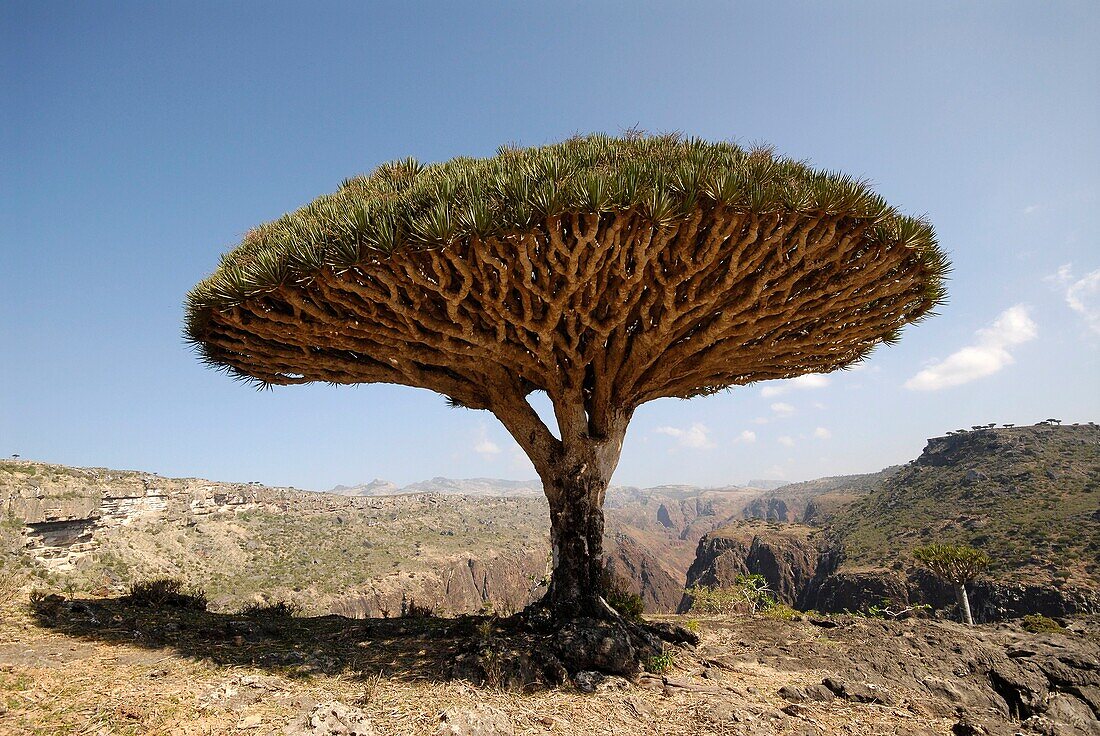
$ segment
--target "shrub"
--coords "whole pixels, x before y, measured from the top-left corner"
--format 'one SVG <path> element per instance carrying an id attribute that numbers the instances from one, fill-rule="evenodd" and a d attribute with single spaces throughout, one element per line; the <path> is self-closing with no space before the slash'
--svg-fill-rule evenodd
<path id="1" fill-rule="evenodd" d="M 604 568 L 600 583 L 603 596 L 607 603 L 621 615 L 629 619 L 638 619 L 644 611 L 644 603 L 639 595 L 627 589 L 624 581 L 614 575 L 608 570 Z"/>
<path id="2" fill-rule="evenodd" d="M 0 565 L 0 607 L 11 600 L 15 600 L 28 580 L 29 576 L 25 571 L 18 569 L 13 565 Z"/>
<path id="3" fill-rule="evenodd" d="M 403 600 L 400 615 L 403 618 L 429 618 L 436 615 L 435 609 L 429 605 L 421 604 L 415 601 Z"/>
<path id="4" fill-rule="evenodd" d="M 674 665 L 674 659 L 671 653 L 667 652 L 663 652 L 660 654 L 649 657 L 644 663 L 644 667 L 647 672 L 654 674 L 661 674 L 668 671 Z"/>
<path id="5" fill-rule="evenodd" d="M 775 604 L 763 610 L 763 615 L 769 618 L 784 620 L 793 620 L 796 616 L 801 615 L 799 611 L 783 603 L 775 603 Z"/>
<path id="6" fill-rule="evenodd" d="M 57 613 L 58 610 L 65 600 L 61 595 L 54 593 L 50 593 L 41 589 L 36 588 L 29 594 L 29 605 L 31 609 L 36 615 L 49 617 Z"/>
<path id="7" fill-rule="evenodd" d="M 685 591 L 693 598 L 689 611 L 693 613 L 714 614 L 727 614 L 739 611 L 741 606 L 741 600 L 732 588 L 724 587 L 692 586 Z"/>
<path id="8" fill-rule="evenodd" d="M 717 614 L 729 614 L 739 612 L 746 612 L 753 614 L 773 608 L 777 603 L 764 577 L 758 574 L 738 575 L 731 586 L 714 587 L 702 586 L 694 586 L 686 591 L 693 599 L 690 612 Z"/>
<path id="9" fill-rule="evenodd" d="M 208 604 L 206 594 L 199 588 L 186 586 L 180 579 L 166 577 L 136 582 L 131 585 L 127 599 L 130 604 L 154 608 L 169 607 L 190 610 L 205 611 Z"/>
<path id="10" fill-rule="evenodd" d="M 246 605 L 239 611 L 239 615 L 244 617 L 261 619 L 266 618 L 289 618 L 302 614 L 302 605 L 292 601 L 281 601 L 266 603 L 251 603 Z"/>
<path id="11" fill-rule="evenodd" d="M 1032 633 L 1059 633 L 1065 630 L 1063 626 L 1056 620 L 1041 614 L 1031 614 L 1023 617 L 1021 624 L 1024 629 Z"/>

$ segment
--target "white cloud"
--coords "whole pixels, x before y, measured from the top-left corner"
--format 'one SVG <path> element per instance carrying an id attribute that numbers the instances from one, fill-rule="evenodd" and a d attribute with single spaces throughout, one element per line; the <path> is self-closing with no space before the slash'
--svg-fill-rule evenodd
<path id="1" fill-rule="evenodd" d="M 487 438 L 483 438 L 477 442 L 473 448 L 475 452 L 486 457 L 493 456 L 501 453 L 501 449 L 498 445 Z"/>
<path id="2" fill-rule="evenodd" d="M 825 440 L 829 440 L 832 436 L 832 432 L 824 427 L 818 427 L 813 431 L 813 436 L 818 439 Z"/>
<path id="3" fill-rule="evenodd" d="M 757 436 L 755 432 L 750 430 L 744 430 L 732 441 L 735 443 L 753 443 L 757 441 Z"/>
<path id="4" fill-rule="evenodd" d="M 709 436 L 709 430 L 704 424 L 694 423 L 687 429 L 668 426 L 662 426 L 655 429 L 656 433 L 667 435 L 675 438 L 680 446 L 697 449 L 712 449 L 715 445 Z"/>
<path id="5" fill-rule="evenodd" d="M 788 379 L 765 387 L 761 390 L 761 397 L 770 398 L 782 395 L 792 390 L 802 390 L 823 388 L 829 384 L 829 378 L 822 374 L 806 374 L 792 379 Z"/>
<path id="6" fill-rule="evenodd" d="M 1081 315 L 1089 329 L 1100 334 L 1100 269 L 1095 270 L 1078 279 L 1074 277 L 1071 264 L 1066 264 L 1059 268 L 1056 274 L 1046 278 L 1062 289 L 1066 303 L 1071 309 Z"/>
<path id="7" fill-rule="evenodd" d="M 1039 205 L 1035 204 L 1031 204 L 1026 206 L 1022 209 L 1022 213 L 1026 215 L 1032 214 L 1036 212 L 1040 209 Z"/>
<path id="8" fill-rule="evenodd" d="M 770 405 L 771 410 L 780 416 L 789 416 L 794 413 L 795 409 L 793 405 L 783 402 L 775 402 Z"/>
<path id="9" fill-rule="evenodd" d="M 815 409 L 819 410 L 823 410 L 826 409 L 826 405 L 823 403 L 818 401 L 814 401 L 812 405 Z"/>
<path id="10" fill-rule="evenodd" d="M 474 452 L 485 458 L 489 458 L 501 454 L 502 448 L 496 443 L 489 438 L 486 428 L 481 425 L 478 429 L 477 438 L 472 448 Z"/>
<path id="11" fill-rule="evenodd" d="M 989 327 L 977 331 L 975 343 L 962 348 L 941 361 L 935 363 L 917 373 L 904 384 L 907 389 L 932 391 L 963 384 L 996 373 L 1015 361 L 1008 349 L 1034 339 L 1038 333 L 1037 326 L 1030 316 L 1028 307 L 1018 304 L 1002 312 Z"/>
<path id="12" fill-rule="evenodd" d="M 756 417 L 752 422 L 759 425 L 767 424 L 770 420 L 766 417 Z"/>
<path id="13" fill-rule="evenodd" d="M 782 445 L 786 447 L 792 447 L 796 444 L 793 438 L 789 436 L 781 436 L 777 438 L 777 442 Z"/>

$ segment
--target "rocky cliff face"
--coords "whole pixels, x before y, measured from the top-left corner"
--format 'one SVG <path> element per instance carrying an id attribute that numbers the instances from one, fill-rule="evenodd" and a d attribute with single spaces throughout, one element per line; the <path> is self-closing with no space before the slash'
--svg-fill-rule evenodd
<path id="1" fill-rule="evenodd" d="M 963 542 L 986 550 L 994 561 L 987 573 L 968 587 L 976 621 L 990 621 L 1036 613 L 1052 616 L 1100 612 L 1100 428 L 1091 425 L 1063 427 L 1040 425 L 1032 427 L 984 429 L 931 439 L 921 457 L 906 466 L 874 475 L 816 481 L 778 489 L 746 508 L 746 515 L 778 517 L 779 499 L 804 508 L 803 518 L 820 528 L 816 535 L 808 526 L 740 522 L 703 537 L 688 575 L 688 584 L 727 585 L 740 573 L 763 574 L 781 601 L 798 607 L 832 612 L 857 611 L 889 601 L 896 609 L 923 602 L 940 609 L 954 607 L 954 591 L 913 563 L 912 548 L 933 541 Z"/>
<path id="2" fill-rule="evenodd" d="M 362 584 L 355 591 L 335 598 L 330 604 L 330 612 L 350 618 L 384 618 L 404 615 L 417 608 L 430 610 L 437 614 L 448 615 L 473 612 L 511 613 L 519 610 L 545 593 L 546 560 L 533 555 L 518 553 L 507 553 L 486 559 L 463 559 L 445 563 L 424 572 L 396 572 Z"/>
<path id="3" fill-rule="evenodd" d="M 276 503 L 274 497 L 262 498 L 257 486 L 245 484 L 214 484 L 194 479 L 166 479 L 154 474 L 93 468 L 81 469 L 27 462 L 0 462 L 0 509 L 4 516 L 22 523 L 22 546 L 30 556 L 47 569 L 60 572 L 69 571 L 84 558 L 99 548 L 99 540 L 113 530 L 140 522 L 172 518 L 188 523 L 205 515 L 253 509 Z"/>
<path id="4" fill-rule="evenodd" d="M 843 552 L 821 529 L 797 524 L 763 524 L 759 522 L 736 522 L 700 539 L 696 559 L 687 572 L 687 586 L 728 587 L 742 574 L 763 574 L 776 600 L 801 610 L 816 610 L 829 613 L 857 612 L 885 604 L 897 611 L 919 603 L 953 611 L 955 605 L 954 590 L 921 569 L 853 568 L 842 565 Z M 967 585 L 974 619 L 979 622 L 998 621 L 1038 613 L 1051 617 L 1100 612 L 1100 596 L 1090 589 L 1055 587 L 1038 583 L 1032 584 L 984 578 Z M 691 609 L 692 596 L 686 591 L 677 610 L 682 613 Z"/>
<path id="5" fill-rule="evenodd" d="M 792 606 L 802 606 L 823 557 L 819 530 L 805 525 L 792 524 L 756 522 L 737 522 L 707 535 L 700 540 L 695 560 L 687 573 L 686 586 L 727 587 L 733 585 L 738 575 L 761 574 L 777 600 Z M 690 593 L 685 593 L 679 607 L 680 613 L 689 610 L 692 600 Z"/>
<path id="6" fill-rule="evenodd" d="M 625 582 L 630 589 L 641 596 L 648 612 L 673 612 L 681 602 L 686 572 L 693 561 L 699 540 L 706 534 L 740 517 L 744 509 L 758 494 L 758 490 L 737 488 L 702 490 L 685 487 L 661 487 L 645 490 L 619 489 L 607 498 L 607 533 L 605 537 L 606 564 L 610 571 Z"/>

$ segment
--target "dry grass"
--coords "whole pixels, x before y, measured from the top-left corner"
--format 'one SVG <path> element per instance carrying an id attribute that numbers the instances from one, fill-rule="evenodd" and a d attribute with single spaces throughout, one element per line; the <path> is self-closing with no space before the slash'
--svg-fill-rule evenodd
<path id="1" fill-rule="evenodd" d="M 782 685 L 820 682 L 826 670 L 790 668 L 766 655 L 756 659 L 741 630 L 724 618 L 706 618 L 701 621 L 703 641 L 696 653 L 680 652 L 667 675 L 703 690 L 661 686 L 661 680 L 586 695 L 570 689 L 526 694 L 474 687 L 464 682 L 425 678 L 422 670 L 393 668 L 385 674 L 349 667 L 309 674 L 291 668 L 248 666 L 216 661 L 211 656 L 185 656 L 179 646 L 126 643 L 117 636 L 98 639 L 49 628 L 31 614 L 23 600 L 4 604 L 0 634 L 0 732 L 5 735 L 117 734 L 189 736 L 224 734 L 282 734 L 288 724 L 299 724 L 315 703 L 336 699 L 365 711 L 380 736 L 436 733 L 441 710 L 486 704 L 507 714 L 517 734 L 689 736 L 696 734 L 912 734 L 920 716 L 905 705 L 890 707 L 848 704 L 810 705 L 802 717 L 787 716 L 778 709 L 787 704 L 776 693 Z M 949 733 L 950 721 L 931 721 L 929 733 Z M 818 632 L 804 624 L 789 631 L 792 636 L 818 636 Z M 704 670 L 704 659 L 718 655 L 733 658 Z M 717 722 L 723 708 L 736 712 L 742 720 Z M 431 649 L 432 642 L 410 635 L 412 645 Z M 767 625 L 797 627 L 789 622 L 771 622 Z"/>

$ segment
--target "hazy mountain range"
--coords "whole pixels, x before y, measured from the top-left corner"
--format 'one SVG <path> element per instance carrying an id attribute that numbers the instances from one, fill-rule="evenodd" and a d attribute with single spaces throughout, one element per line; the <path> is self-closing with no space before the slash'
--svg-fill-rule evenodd
<path id="1" fill-rule="evenodd" d="M 404 486 L 382 479 L 374 479 L 367 483 L 350 486 L 338 485 L 327 491 L 336 495 L 373 497 L 425 493 L 435 493 L 474 496 L 543 496 L 542 482 L 536 479 L 519 481 L 490 478 L 454 479 L 442 477 L 435 477 Z M 770 491 L 785 485 L 786 481 L 761 479 L 754 479 L 742 484 L 718 487 L 706 487 L 687 485 L 667 485 L 644 488 L 629 486 L 611 486 L 607 495 L 633 495 L 650 492 L 695 494 L 704 491 L 722 491 L 747 490 Z"/>

